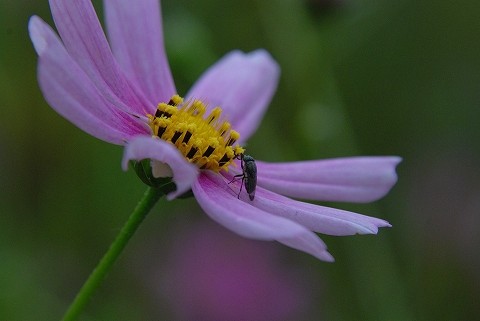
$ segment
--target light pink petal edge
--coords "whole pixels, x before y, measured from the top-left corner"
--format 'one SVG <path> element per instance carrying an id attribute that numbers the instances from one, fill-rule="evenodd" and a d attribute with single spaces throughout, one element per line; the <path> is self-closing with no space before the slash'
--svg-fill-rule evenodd
<path id="1" fill-rule="evenodd" d="M 137 85 L 129 82 L 123 72 L 119 67 L 112 53 L 91 1 L 87 0 L 49 0 L 51 10 L 57 29 L 68 52 L 77 62 L 108 101 L 121 109 L 136 115 L 144 115 L 155 110 L 156 102 L 150 102 L 139 89 Z"/>
<path id="2" fill-rule="evenodd" d="M 259 125 L 277 87 L 280 73 L 280 68 L 267 51 L 260 49 L 247 54 L 239 51 L 230 52 L 205 72 L 187 94 L 187 98 L 195 98 L 206 102 L 210 108 L 217 106 L 222 107 L 224 117 L 232 124 L 232 128 L 239 132 L 241 136 L 239 142 L 245 142 L 255 131 Z"/>
<path id="3" fill-rule="evenodd" d="M 192 191 L 203 210 L 215 221 L 238 234 L 245 237 L 263 240 L 276 240 L 284 244 L 294 248 L 308 253 L 324 261 L 333 261 L 333 257 L 328 252 L 325 243 L 312 232 L 294 221 L 273 215 L 255 207 L 254 202 L 237 199 L 237 195 L 233 188 L 238 188 L 238 184 L 230 187 L 224 177 L 216 173 L 203 172 L 192 187 Z"/>
<path id="4" fill-rule="evenodd" d="M 112 50 L 119 64 L 130 80 L 138 84 L 150 101 L 156 103 L 169 101 L 170 97 L 176 92 L 165 50 L 159 0 L 136 0 L 133 6 L 131 0 L 104 0 L 106 24 Z"/>
<path id="5" fill-rule="evenodd" d="M 285 163 L 270 163 L 257 161 L 258 185 L 283 195 L 305 199 L 329 201 L 357 202 L 361 203 L 374 201 L 381 198 L 387 194 L 397 181 L 397 176 L 395 170 L 402 158 L 394 156 L 384 157 L 355 157 Z"/>
<path id="6" fill-rule="evenodd" d="M 357 234 L 378 234 L 378 227 L 392 227 L 387 221 L 380 219 L 343 210 L 326 207 L 294 200 L 288 198 L 267 190 L 258 186 L 254 203 L 255 206 L 265 211 L 294 221 L 304 226 L 308 229 L 317 232 L 330 235 L 341 236 Z"/>
<path id="7" fill-rule="evenodd" d="M 165 141 L 148 136 L 138 136 L 134 138 L 126 145 L 122 162 L 122 166 L 124 170 L 128 170 L 128 164 L 130 160 L 135 160 L 139 161 L 145 159 L 149 159 L 168 164 L 172 170 L 173 174 L 173 181 L 176 183 L 177 190 L 167 195 L 167 199 L 171 200 L 191 189 L 193 183 L 197 180 L 198 172 L 198 168 L 186 161 L 184 157 L 174 145 Z"/>
<path id="8" fill-rule="evenodd" d="M 29 31 L 31 39 L 39 56 L 38 71 L 38 81 L 45 98 L 50 105 L 60 114 L 86 132 L 97 138 L 115 144 L 122 144 L 130 136 L 140 133 L 135 126 L 131 126 L 135 121 L 128 115 L 123 113 L 107 102 L 103 98 L 87 76 L 66 51 L 60 40 L 52 29 L 41 18 L 34 16 L 29 21 Z"/>
<path id="9" fill-rule="evenodd" d="M 283 244 L 295 249 L 308 253 L 319 259 L 323 261 L 330 262 L 334 262 L 334 258 L 327 250 L 325 243 L 316 235 L 312 232 L 308 231 L 308 233 L 304 233 L 291 238 L 287 238 L 279 239 L 278 241 Z"/>

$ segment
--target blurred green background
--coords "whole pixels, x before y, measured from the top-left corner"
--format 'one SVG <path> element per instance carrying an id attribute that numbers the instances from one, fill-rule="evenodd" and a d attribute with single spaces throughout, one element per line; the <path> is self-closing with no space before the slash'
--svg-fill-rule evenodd
<path id="1" fill-rule="evenodd" d="M 282 75 L 278 91 L 259 130 L 248 144 L 249 153 L 262 160 L 281 161 L 360 155 L 400 155 L 405 159 L 398 169 L 399 182 L 388 196 L 372 205 L 328 204 L 389 220 L 394 228 L 381 230 L 378 236 L 323 237 L 337 261 L 333 264 L 322 263 L 302 253 L 278 245 L 282 264 L 308 273 L 310 301 L 304 320 L 480 320 L 480 228 L 480 40 L 480 1 L 398 0 L 386 1 L 348 0 L 208 1 L 166 0 L 162 2 L 167 50 L 179 94 L 184 94 L 202 72 L 231 49 L 252 50 L 265 47 L 281 65 Z M 124 173 L 119 166 L 123 149 L 92 138 L 59 116 L 45 103 L 36 81 L 36 57 L 27 33 L 28 18 L 35 13 L 51 23 L 47 1 L 5 0 L 0 1 L 0 285 L 0 320 L 58 320 L 75 294 L 110 243 L 146 188 L 131 171 Z M 144 223 L 90 304 L 81 320 L 156 320 L 172 318 L 172 307 L 149 286 L 149 271 L 165 271 L 163 277 L 169 279 L 167 254 L 176 227 L 209 219 L 200 211 L 194 199 L 171 202 L 161 201 Z M 101 2 L 94 1 L 98 14 L 102 15 Z"/>

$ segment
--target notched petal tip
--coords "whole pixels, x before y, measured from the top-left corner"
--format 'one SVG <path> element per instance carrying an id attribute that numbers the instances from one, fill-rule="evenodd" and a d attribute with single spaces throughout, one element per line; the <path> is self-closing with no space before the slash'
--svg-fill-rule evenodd
<path id="1" fill-rule="evenodd" d="M 388 194 L 393 187 L 394 187 L 398 180 L 398 175 L 396 169 L 397 167 L 403 159 L 398 156 L 392 156 L 388 157 L 383 157 L 385 164 L 379 164 L 379 168 L 378 170 L 381 176 L 383 168 L 383 176 L 383 183 L 380 179 L 377 186 L 376 186 L 378 194 L 370 200 L 366 200 L 366 202 L 375 201 L 382 198 Z M 383 159 L 380 156 L 379 159 Z"/>
<path id="2" fill-rule="evenodd" d="M 369 234 L 376 235 L 378 234 L 380 228 L 384 228 L 384 227 L 388 228 L 393 226 L 388 223 L 388 222 L 381 220 L 377 220 L 381 222 L 376 223 L 376 225 L 364 226 L 358 229 L 355 234 L 361 235 L 365 235 Z"/>
<path id="3" fill-rule="evenodd" d="M 403 160 L 403 158 L 398 156 L 391 156 L 389 157 L 385 157 L 386 159 L 390 159 L 391 165 L 392 177 L 393 177 L 395 182 L 397 181 L 398 177 L 396 171 L 397 167 Z"/>
<path id="4" fill-rule="evenodd" d="M 276 74 L 277 78 L 280 72 L 280 66 L 268 51 L 264 49 L 260 48 L 260 49 L 255 50 L 247 54 L 252 60 L 254 62 L 267 66 L 272 69 L 272 73 Z"/>
<path id="5" fill-rule="evenodd" d="M 389 222 L 385 220 L 381 220 L 381 222 L 376 226 L 379 228 L 391 228 L 392 226 Z M 378 228 L 377 231 L 378 233 Z"/>
<path id="6" fill-rule="evenodd" d="M 362 226 L 358 226 L 359 228 L 356 232 L 355 234 L 363 235 L 368 234 L 372 234 L 374 235 L 378 234 L 380 228 L 389 228 L 393 226 L 387 221 L 382 219 L 381 219 L 373 217 L 363 216 L 365 215 L 358 214 L 358 215 L 363 217 L 366 219 L 370 219 L 368 223 Z"/>

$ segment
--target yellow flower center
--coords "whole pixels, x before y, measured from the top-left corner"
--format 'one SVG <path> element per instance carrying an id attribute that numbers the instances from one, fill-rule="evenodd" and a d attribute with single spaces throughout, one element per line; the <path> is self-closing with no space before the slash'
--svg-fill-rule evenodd
<path id="1" fill-rule="evenodd" d="M 207 107 L 201 100 L 193 100 L 185 102 L 180 96 L 174 94 L 168 103 L 160 103 L 157 108 L 155 115 L 148 114 L 149 123 L 153 136 L 164 140 L 174 144 L 187 160 L 202 169 L 206 169 L 218 172 L 222 170 L 228 171 L 228 167 L 232 163 L 234 158 L 244 153 L 244 149 L 237 144 L 234 146 L 235 142 L 239 139 L 240 135 L 237 131 L 231 129 L 231 124 L 227 121 L 221 118 L 222 108 L 216 107 L 204 118 Z"/>

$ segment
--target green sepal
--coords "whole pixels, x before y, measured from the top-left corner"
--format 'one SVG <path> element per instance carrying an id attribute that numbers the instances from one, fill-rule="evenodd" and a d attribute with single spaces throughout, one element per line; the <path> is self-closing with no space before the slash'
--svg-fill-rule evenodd
<path id="1" fill-rule="evenodd" d="M 170 193 L 176 190 L 176 185 L 173 181 L 171 177 L 167 177 L 157 178 L 153 176 L 152 172 L 151 163 L 151 159 L 144 159 L 140 161 L 130 161 L 130 165 L 135 171 L 138 177 L 147 185 L 160 190 L 165 195 Z M 188 198 L 193 196 L 193 192 L 190 190 L 176 198 Z"/>

